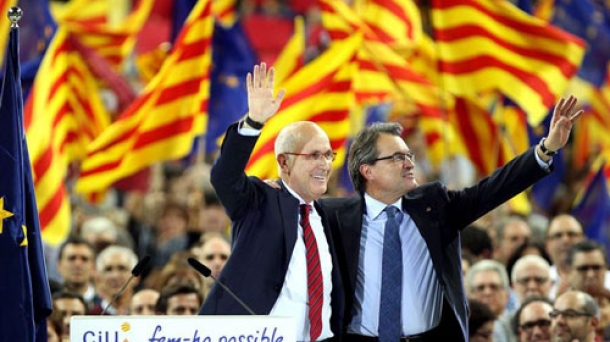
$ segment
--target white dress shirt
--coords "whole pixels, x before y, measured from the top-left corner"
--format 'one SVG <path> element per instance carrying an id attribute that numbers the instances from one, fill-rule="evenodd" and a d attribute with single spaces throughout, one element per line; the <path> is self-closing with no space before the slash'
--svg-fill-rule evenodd
<path id="1" fill-rule="evenodd" d="M 271 316 L 279 316 L 294 317 L 296 326 L 296 341 L 310 341 L 309 334 L 310 325 L 309 316 L 307 275 L 306 249 L 303 237 L 303 230 L 300 225 L 301 216 L 299 212 L 299 223 L 297 227 L 298 235 L 280 294 L 270 313 Z M 317 242 L 323 279 L 322 331 L 317 340 L 322 340 L 334 337 L 330 327 L 332 279 L 332 262 L 328 244 L 320 216 L 317 212 L 312 202 L 311 204 L 310 223 Z M 284 183 L 288 191 L 303 204 L 307 204 L 288 185 Z"/>
<path id="2" fill-rule="evenodd" d="M 392 205 L 400 209 L 403 215 L 399 233 L 401 241 L 403 262 L 402 298 L 401 309 L 401 322 L 403 336 L 416 335 L 430 330 L 440 324 L 443 295 L 442 288 L 435 271 L 427 245 L 410 216 L 402 210 L 401 199 Z M 388 217 L 384 211 L 386 205 L 365 194 L 366 213 L 364 214 L 361 238 L 360 255 L 356 282 L 355 311 L 353 319 L 348 328 L 349 333 L 368 336 L 378 336 L 378 324 L 381 289 L 381 278 L 384 229 Z"/>

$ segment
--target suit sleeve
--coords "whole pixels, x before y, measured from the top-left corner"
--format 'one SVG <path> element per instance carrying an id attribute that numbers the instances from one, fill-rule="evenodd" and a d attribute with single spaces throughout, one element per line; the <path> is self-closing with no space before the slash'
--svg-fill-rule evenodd
<path id="1" fill-rule="evenodd" d="M 257 193 L 256 186 L 252 180 L 245 174 L 245 168 L 258 138 L 258 136 L 244 136 L 239 134 L 237 130 L 238 124 L 233 124 L 227 130 L 219 155 L 211 169 L 211 182 L 229 217 L 234 221 L 240 219 L 245 213 L 247 208 L 251 208 L 257 204 Z"/>
<path id="2" fill-rule="evenodd" d="M 489 176 L 483 179 L 473 186 L 460 191 L 448 191 L 447 194 L 449 198 L 451 217 L 458 218 L 454 222 L 461 228 L 474 221 L 518 194 L 524 191 L 529 187 L 547 175 L 552 171 L 552 164 L 548 171 L 541 167 L 534 156 L 535 150 L 532 148 L 512 160 L 504 166 L 496 170 Z"/>

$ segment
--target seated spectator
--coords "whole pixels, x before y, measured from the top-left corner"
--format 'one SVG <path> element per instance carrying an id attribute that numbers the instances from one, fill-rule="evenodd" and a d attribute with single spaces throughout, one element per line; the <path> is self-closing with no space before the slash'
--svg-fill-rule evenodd
<path id="1" fill-rule="evenodd" d="M 469 342 L 493 342 L 493 333 L 495 316 L 488 306 L 476 300 L 470 299 L 469 298 L 468 303 L 470 309 L 469 322 L 468 320 L 469 328 Z"/>
<path id="2" fill-rule="evenodd" d="M 605 248 L 600 244 L 591 240 L 585 239 L 573 245 L 568 253 L 567 262 L 569 269 L 568 281 L 570 290 L 582 291 L 591 294 L 599 293 L 604 288 L 604 284 L 607 267 L 606 261 L 607 257 Z"/>
<path id="3" fill-rule="evenodd" d="M 187 284 L 175 284 L 162 290 L 156 306 L 156 311 L 158 315 L 197 315 L 203 302 L 203 298 L 200 292 L 192 286 Z"/>
<path id="4" fill-rule="evenodd" d="M 157 302 L 160 295 L 158 291 L 151 289 L 142 289 L 137 292 L 132 296 L 131 301 L 129 305 L 129 315 L 155 315 L 155 307 Z"/>
<path id="5" fill-rule="evenodd" d="M 514 329 L 518 332 L 519 342 L 551 342 L 550 328 L 551 322 L 550 314 L 553 309 L 552 303 L 547 297 L 535 296 L 531 296 L 523 301 L 523 303 L 516 313 L 514 321 Z"/>
<path id="6" fill-rule="evenodd" d="M 594 342 L 597 329 L 599 325 L 599 308 L 596 302 L 589 294 L 579 291 L 568 291 L 561 295 L 555 300 L 551 314 L 551 334 L 553 342 L 571 342 L 575 341 L 584 342 Z"/>
<path id="7" fill-rule="evenodd" d="M 476 226 L 471 225 L 462 230 L 460 235 L 462 251 L 462 255 L 466 255 L 472 259 L 474 263 L 484 259 L 490 259 L 493 254 L 493 248 L 492 241 L 486 230 L 483 229 Z"/>
<path id="8" fill-rule="evenodd" d="M 62 323 L 60 331 L 61 331 L 61 341 L 69 341 L 70 337 L 70 322 L 72 316 L 85 315 L 87 311 L 87 307 L 85 301 L 79 294 L 71 292 L 62 291 L 54 294 L 52 298 L 53 300 L 53 308 L 57 311 Z"/>

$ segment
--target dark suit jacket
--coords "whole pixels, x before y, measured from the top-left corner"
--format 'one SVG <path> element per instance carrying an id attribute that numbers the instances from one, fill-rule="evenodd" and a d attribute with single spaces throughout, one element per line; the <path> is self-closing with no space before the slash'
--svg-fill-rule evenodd
<path id="1" fill-rule="evenodd" d="M 402 202 L 403 210 L 410 215 L 427 244 L 433 264 L 444 292 L 444 304 L 440 330 L 452 341 L 468 341 L 468 315 L 467 302 L 463 285 L 461 262 L 460 230 L 483 215 L 524 190 L 549 173 L 539 166 L 535 158 L 532 148 L 475 185 L 460 191 L 450 191 L 438 182 L 428 184 L 418 187 L 404 196 Z M 363 197 L 357 196 L 350 198 L 337 198 L 323 199 L 321 203 L 328 215 L 337 246 L 346 294 L 345 326 L 350 323 L 355 297 L 355 288 L 360 248 L 360 240 L 363 215 L 366 209 Z"/>
<path id="2" fill-rule="evenodd" d="M 284 187 L 280 190 L 272 188 L 255 177 L 247 177 L 244 170 L 258 138 L 242 136 L 237 133 L 237 123 L 228 128 L 220 154 L 211 171 L 211 181 L 232 222 L 232 253 L 219 278 L 257 314 L 264 315 L 269 314 L 281 291 L 296 241 L 299 227 L 298 216 L 299 201 L 288 192 Z M 322 217 L 325 233 L 330 249 L 332 261 L 331 328 L 335 336 L 340 337 L 344 308 L 344 293 L 332 237 L 324 211 L 315 203 L 316 208 Z M 205 301 L 200 314 L 244 315 L 248 313 L 219 286 L 214 286 Z"/>

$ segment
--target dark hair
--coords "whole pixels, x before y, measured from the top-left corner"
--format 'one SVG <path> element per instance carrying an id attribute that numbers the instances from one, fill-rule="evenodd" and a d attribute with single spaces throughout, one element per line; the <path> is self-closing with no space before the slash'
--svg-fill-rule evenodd
<path id="1" fill-rule="evenodd" d="M 589 239 L 585 239 L 573 245 L 570 249 L 568 253 L 566 261 L 568 265 L 572 266 L 575 254 L 580 253 L 587 253 L 598 250 L 602 253 L 603 257 L 605 263 L 607 263 L 607 253 L 605 247 L 599 243 L 595 241 Z"/>
<path id="2" fill-rule="evenodd" d="M 473 299 L 469 299 L 468 303 L 470 310 L 470 314 L 468 323 L 469 325 L 469 337 L 474 336 L 478 329 L 486 323 L 490 321 L 495 321 L 496 317 L 491 310 L 487 305 L 479 301 Z"/>
<path id="3" fill-rule="evenodd" d="M 203 296 L 193 285 L 181 283 L 164 288 L 161 292 L 156 304 L 155 309 L 156 312 L 162 314 L 166 314 L 168 302 L 171 297 L 182 294 L 196 294 L 200 304 L 204 303 L 203 302 Z"/>
<path id="4" fill-rule="evenodd" d="M 76 299 L 80 301 L 83 304 L 85 313 L 87 312 L 88 308 L 88 306 L 83 297 L 83 296 L 75 292 L 67 291 L 63 290 L 58 292 L 53 293 L 52 298 L 53 302 L 54 302 L 61 299 Z"/>
<path id="5" fill-rule="evenodd" d="M 470 225 L 463 229 L 460 233 L 461 244 L 462 248 L 468 250 L 475 257 L 481 257 L 486 250 L 489 251 L 490 255 L 493 253 L 493 247 L 491 239 L 488 233 L 484 229 L 471 225 Z"/>
<path id="6" fill-rule="evenodd" d="M 514 315 L 510 322 L 511 328 L 516 335 L 518 333 L 518 329 L 521 324 L 520 319 L 520 315 L 524 308 L 533 303 L 537 302 L 541 302 L 549 304 L 552 308 L 553 302 L 549 298 L 541 296 L 531 296 L 524 300 L 523 302 L 517 310 Z"/>
<path id="7" fill-rule="evenodd" d="M 535 242 L 527 240 L 516 249 L 509 257 L 507 261 L 507 272 L 510 278 L 509 279 L 512 286 L 512 270 L 514 266 L 519 259 L 524 256 L 524 252 L 529 248 L 534 248 L 538 250 L 541 256 L 544 260 L 545 259 L 551 266 L 552 262 L 543 244 L 539 242 Z"/>
<path id="8" fill-rule="evenodd" d="M 378 122 L 360 131 L 355 138 L 350 148 L 348 160 L 348 168 L 352 182 L 357 192 L 365 192 L 366 180 L 361 174 L 359 169 L 362 164 L 370 163 L 378 156 L 378 152 L 376 143 L 380 134 L 388 134 L 400 137 L 403 129 L 400 124 L 393 122 Z"/>
<path id="9" fill-rule="evenodd" d="M 79 236 L 70 236 L 60 245 L 58 255 L 58 260 L 62 259 L 65 248 L 69 245 L 84 245 L 88 247 L 92 252 L 93 256 L 92 255 L 94 261 L 96 256 L 95 253 L 95 249 L 93 245 L 87 240 Z"/>

